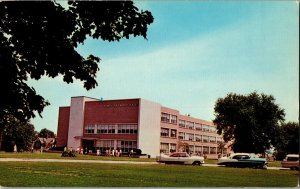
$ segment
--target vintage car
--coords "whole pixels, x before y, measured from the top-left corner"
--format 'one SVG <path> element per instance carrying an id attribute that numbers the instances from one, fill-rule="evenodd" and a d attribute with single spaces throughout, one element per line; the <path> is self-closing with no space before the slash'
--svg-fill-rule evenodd
<path id="1" fill-rule="evenodd" d="M 249 167 L 266 169 L 267 167 L 268 162 L 267 161 L 265 158 L 260 158 L 253 154 L 245 153 L 235 153 L 227 157 L 223 157 L 218 159 L 218 165 L 224 165 L 228 167 Z"/>
<path id="2" fill-rule="evenodd" d="M 291 170 L 296 169 L 294 170 L 299 170 L 299 154 L 288 154 L 282 162 L 281 160 L 281 167 L 286 168 L 290 168 Z"/>
<path id="3" fill-rule="evenodd" d="M 156 161 L 160 163 L 171 164 L 185 164 L 198 165 L 202 165 L 204 162 L 204 157 L 198 156 L 190 156 L 188 153 L 184 152 L 175 152 L 169 155 L 163 154 L 158 155 L 160 156 L 156 156 Z"/>

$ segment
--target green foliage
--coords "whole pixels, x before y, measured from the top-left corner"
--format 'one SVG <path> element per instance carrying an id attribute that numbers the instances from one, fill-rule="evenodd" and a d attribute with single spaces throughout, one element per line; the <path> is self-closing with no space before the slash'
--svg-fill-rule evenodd
<path id="1" fill-rule="evenodd" d="M 45 128 L 43 130 L 42 128 L 38 135 L 39 137 L 46 138 L 55 138 L 55 136 L 54 132 Z"/>
<path id="2" fill-rule="evenodd" d="M 178 145 L 180 150 L 180 151 L 189 153 L 190 149 L 189 148 L 189 144 L 186 142 L 182 142 L 180 141 Z"/>
<path id="3" fill-rule="evenodd" d="M 62 74 L 64 82 L 72 83 L 74 79 L 78 79 L 82 81 L 85 89 L 89 90 L 97 86 L 96 75 L 99 70 L 98 64 L 101 58 L 91 55 L 83 58 L 76 50 L 77 44 L 83 44 L 86 37 L 111 41 L 117 41 L 123 38 L 129 38 L 129 36 L 142 36 L 146 38 L 148 27 L 153 21 L 153 17 L 149 11 L 140 11 L 134 5 L 132 1 L 68 1 L 69 8 L 65 9 L 54 1 L 0 1 L 0 82 L 2 90 L 0 102 L 0 128 L 6 124 L 5 115 L 12 115 L 22 121 L 27 121 L 34 117 L 36 111 L 40 116 L 45 106 L 50 103 L 41 96 L 37 94 L 34 88 L 27 85 L 26 81 L 30 78 L 38 80 L 43 76 L 54 77 Z"/>
<path id="4" fill-rule="evenodd" d="M 296 187 L 298 183 L 298 174 L 293 171 L 271 170 L 264 170 L 241 168 L 206 167 L 173 165 L 148 165 L 116 164 L 71 163 L 45 162 L 28 162 L 25 164 L 21 162 L 2 162 L 0 165 L 0 185 L 6 187 Z"/>
<path id="5" fill-rule="evenodd" d="M 2 146 L 6 151 L 13 151 L 13 148 L 16 143 L 17 149 L 18 151 L 29 150 L 31 146 L 35 136 L 34 127 L 33 125 L 27 122 L 22 122 L 15 118 L 11 116 L 7 118 L 9 121 L 5 126 L 3 129 L 2 134 L 3 139 Z"/>
<path id="6" fill-rule="evenodd" d="M 283 123 L 280 128 L 280 134 L 278 137 L 277 144 L 275 145 L 276 151 L 276 159 L 280 159 L 281 160 L 288 154 L 299 154 L 299 123 L 293 122 L 289 122 L 287 123 Z"/>
<path id="7" fill-rule="evenodd" d="M 233 141 L 232 147 L 235 152 L 240 152 L 263 153 L 273 145 L 276 143 L 276 140 L 279 133 L 279 123 L 284 120 L 285 112 L 277 105 L 273 96 L 262 94 L 260 95 L 254 92 L 245 96 L 231 93 L 224 98 L 219 98 L 216 103 L 214 108 L 216 117 L 213 121 L 217 126 L 217 130 L 219 134 L 223 134 L 224 142 Z"/>

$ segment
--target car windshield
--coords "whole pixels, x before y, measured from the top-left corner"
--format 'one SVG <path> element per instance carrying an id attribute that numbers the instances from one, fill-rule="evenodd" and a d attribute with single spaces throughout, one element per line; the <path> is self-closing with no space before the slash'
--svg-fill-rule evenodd
<path id="1" fill-rule="evenodd" d="M 299 159 L 299 157 L 287 157 L 287 161 L 298 161 Z"/>
<path id="2" fill-rule="evenodd" d="M 174 153 L 169 156 L 171 157 L 188 157 L 190 156 L 186 153 Z"/>
<path id="3" fill-rule="evenodd" d="M 231 158 L 233 159 L 250 159 L 250 157 L 246 155 L 236 155 Z"/>

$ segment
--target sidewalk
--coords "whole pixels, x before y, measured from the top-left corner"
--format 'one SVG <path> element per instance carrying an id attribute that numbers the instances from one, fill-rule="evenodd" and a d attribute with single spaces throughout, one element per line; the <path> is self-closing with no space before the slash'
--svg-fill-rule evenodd
<path id="1" fill-rule="evenodd" d="M 118 161 L 100 160 L 80 160 L 62 159 L 38 159 L 20 158 L 0 158 L 0 162 L 62 162 L 79 163 L 99 163 L 116 164 L 157 164 L 157 162 L 145 162 L 127 161 Z"/>

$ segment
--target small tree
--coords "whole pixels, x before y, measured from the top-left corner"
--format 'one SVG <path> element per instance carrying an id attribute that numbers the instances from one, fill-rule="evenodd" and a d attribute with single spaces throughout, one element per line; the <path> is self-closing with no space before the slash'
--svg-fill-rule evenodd
<path id="1" fill-rule="evenodd" d="M 55 136 L 54 132 L 45 128 L 43 130 L 42 128 L 38 135 L 39 137 L 46 138 L 55 138 Z"/>
<path id="2" fill-rule="evenodd" d="M 276 146 L 275 144 L 276 154 L 276 159 L 281 160 L 286 156 L 284 155 L 290 154 L 288 153 L 295 154 L 299 154 L 299 123 L 293 122 L 289 122 L 287 123 L 283 123 L 280 128 L 280 135 L 278 135 L 278 138 Z"/>
<path id="3" fill-rule="evenodd" d="M 178 145 L 179 149 L 179 151 L 185 152 L 189 153 L 190 149 L 189 151 L 189 144 L 185 142 L 181 142 L 181 140 Z"/>
<path id="4" fill-rule="evenodd" d="M 225 145 L 227 145 L 225 143 L 221 141 L 222 142 L 218 142 L 218 144 L 217 142 L 218 148 L 221 152 L 221 154 L 222 156 L 225 149 Z"/>

